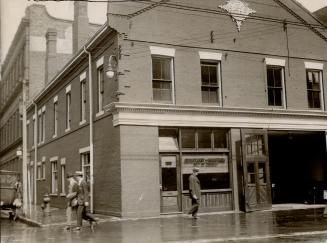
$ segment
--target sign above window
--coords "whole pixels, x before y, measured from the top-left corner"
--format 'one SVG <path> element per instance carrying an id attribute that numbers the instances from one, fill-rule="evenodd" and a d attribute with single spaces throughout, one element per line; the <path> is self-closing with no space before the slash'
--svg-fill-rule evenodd
<path id="1" fill-rule="evenodd" d="M 228 173 L 228 156 L 226 155 L 186 155 L 188 156 L 183 156 L 182 161 L 183 159 L 183 164 L 182 168 L 183 174 L 191 174 L 194 167 L 199 167 L 200 169 L 199 173 Z"/>

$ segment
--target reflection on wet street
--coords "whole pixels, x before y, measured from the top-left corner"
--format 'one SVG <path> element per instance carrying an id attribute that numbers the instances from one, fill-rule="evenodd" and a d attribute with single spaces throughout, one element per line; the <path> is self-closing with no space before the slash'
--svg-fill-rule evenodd
<path id="1" fill-rule="evenodd" d="M 149 219 L 127 220 L 119 220 L 102 223 L 96 226 L 93 232 L 87 223 L 81 232 L 65 231 L 64 226 L 42 227 L 30 227 L 18 222 L 11 222 L 5 219 L 1 219 L 1 243 L 22 242 L 30 243 L 47 242 L 69 242 L 73 243 L 80 242 L 103 242 L 126 243 L 188 242 L 223 242 L 227 241 L 232 242 L 327 242 L 327 219 L 322 217 L 322 209 L 279 211 L 275 212 L 271 211 L 247 213 L 214 214 L 202 215 L 197 221 L 185 215 Z M 307 232 L 313 232 L 312 235 Z"/>

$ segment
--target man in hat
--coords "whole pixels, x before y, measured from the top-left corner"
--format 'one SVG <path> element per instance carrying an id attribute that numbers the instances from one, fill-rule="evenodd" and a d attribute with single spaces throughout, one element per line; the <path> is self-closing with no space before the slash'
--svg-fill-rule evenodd
<path id="1" fill-rule="evenodd" d="M 77 197 L 78 185 L 72 173 L 68 172 L 66 177 L 69 183 L 68 186 L 68 192 L 66 196 L 67 200 L 67 210 L 66 208 L 67 224 L 66 228 L 67 230 L 71 229 L 72 225 L 72 209 L 77 207 Z"/>
<path id="2" fill-rule="evenodd" d="M 82 221 L 83 219 L 89 221 L 91 228 L 93 228 L 93 223 L 97 223 L 97 222 L 91 213 L 87 213 L 86 208 L 89 204 L 88 199 L 88 193 L 87 184 L 85 180 L 83 178 L 83 172 L 81 171 L 76 171 L 75 173 L 75 177 L 77 180 L 78 186 L 79 186 L 77 194 L 78 207 L 77 210 L 77 226 L 76 230 L 78 231 L 81 230 L 82 225 Z"/>
<path id="3" fill-rule="evenodd" d="M 194 167 L 193 170 L 193 175 L 192 173 L 189 177 L 189 191 L 192 202 L 192 206 L 189 212 L 189 214 L 192 214 L 192 216 L 195 220 L 196 219 L 198 218 L 197 214 L 200 204 L 201 193 L 201 189 L 200 182 L 197 176 L 199 171 L 199 169 L 198 167 Z"/>

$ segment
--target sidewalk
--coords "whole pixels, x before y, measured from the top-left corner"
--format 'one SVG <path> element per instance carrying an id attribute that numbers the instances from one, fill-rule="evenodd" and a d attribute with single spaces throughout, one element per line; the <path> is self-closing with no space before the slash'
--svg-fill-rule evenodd
<path id="1" fill-rule="evenodd" d="M 25 232 L 17 231 L 22 233 L 22 237 L 15 235 L 12 239 L 19 240 L 23 238 L 28 242 L 38 243 L 45 242 L 49 239 L 56 239 L 57 242 L 78 242 L 85 243 L 90 242 L 99 243 L 103 242 L 126 243 L 155 243 L 162 242 L 169 243 L 192 242 L 198 243 L 215 242 L 274 242 L 324 242 L 327 237 L 327 218 L 323 218 L 323 208 L 317 205 L 311 206 L 303 206 L 302 209 L 284 210 L 287 208 L 301 208 L 301 205 L 283 205 L 279 211 L 274 208 L 268 211 L 260 211 L 249 213 L 238 213 L 232 212 L 200 214 L 200 218 L 196 220 L 192 219 L 189 215 L 182 214 L 178 215 L 168 215 L 157 217 L 142 219 L 123 219 L 99 215 L 95 215 L 100 219 L 100 223 L 94 229 L 90 228 L 88 224 L 84 224 L 82 231 L 78 232 L 70 231 L 66 231 L 61 227 L 65 225 L 65 215 L 64 210 L 51 209 L 51 216 L 43 216 L 39 208 L 35 208 L 33 220 L 38 221 L 39 226 L 44 227 L 30 227 Z M 302 239 L 309 239 L 305 241 Z"/>
<path id="2" fill-rule="evenodd" d="M 43 227 L 66 225 L 66 210 L 64 209 L 54 208 L 50 208 L 50 213 L 44 213 L 40 206 L 35 206 L 33 205 L 28 207 L 27 213 L 25 215 L 19 214 L 18 216 L 19 220 L 32 226 Z M 118 218 L 104 215 L 94 214 L 95 218 L 98 219 L 98 222 L 101 223 L 113 220 L 116 220 L 120 218 Z M 76 215 L 73 214 L 72 220 L 76 220 Z"/>

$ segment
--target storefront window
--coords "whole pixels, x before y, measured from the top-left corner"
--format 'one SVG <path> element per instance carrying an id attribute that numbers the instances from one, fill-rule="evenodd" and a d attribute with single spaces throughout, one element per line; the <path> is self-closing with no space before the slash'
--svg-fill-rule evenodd
<path id="1" fill-rule="evenodd" d="M 186 155 L 182 157 L 183 165 L 182 164 L 183 184 L 183 190 L 188 190 L 189 186 L 188 179 L 192 172 L 193 167 L 199 167 L 200 169 L 198 177 L 200 181 L 202 190 L 215 189 L 223 189 L 230 188 L 230 183 L 228 161 L 228 154 L 220 154 L 218 155 Z"/>
<path id="2" fill-rule="evenodd" d="M 207 129 L 199 129 L 198 132 L 198 148 L 211 148 L 211 130 Z"/>
<path id="3" fill-rule="evenodd" d="M 178 129 L 159 129 L 159 151 L 177 151 L 179 150 L 178 135 Z"/>
<path id="4" fill-rule="evenodd" d="M 182 129 L 182 139 L 182 148 L 195 148 L 195 129 Z"/>
<path id="5" fill-rule="evenodd" d="M 227 148 L 227 134 L 226 130 L 213 130 L 214 138 L 214 148 Z"/>

